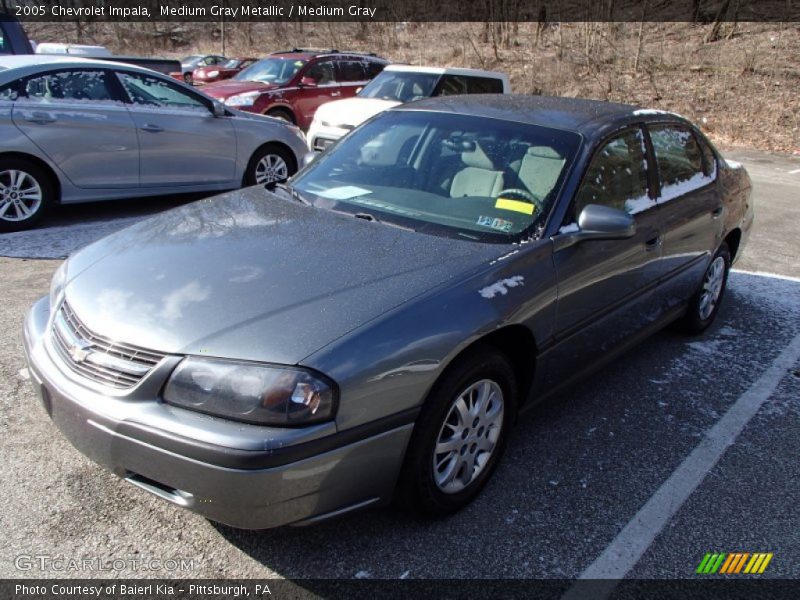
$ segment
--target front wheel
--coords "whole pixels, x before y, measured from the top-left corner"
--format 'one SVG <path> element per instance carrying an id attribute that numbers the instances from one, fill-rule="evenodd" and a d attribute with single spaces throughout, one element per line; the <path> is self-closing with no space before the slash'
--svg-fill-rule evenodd
<path id="1" fill-rule="evenodd" d="M 19 231 L 33 227 L 42 217 L 54 199 L 54 192 L 50 177 L 38 166 L 25 160 L 15 159 L 0 161 L 0 232 Z"/>
<path id="2" fill-rule="evenodd" d="M 401 477 L 400 492 L 406 503 L 423 513 L 435 516 L 442 516 L 460 510 L 474 499 L 490 478 L 504 450 L 508 433 L 513 422 L 516 408 L 516 384 L 513 371 L 503 355 L 490 347 L 472 353 L 450 369 L 434 387 L 421 413 L 414 430 Z"/>
<path id="3" fill-rule="evenodd" d="M 717 314 L 725 291 L 731 262 L 730 254 L 727 244 L 722 243 L 705 271 L 700 288 L 690 301 L 687 311 L 680 324 L 681 329 L 690 334 L 699 334 L 711 325 Z"/>
<path id="4" fill-rule="evenodd" d="M 257 150 L 251 159 L 245 174 L 245 185 L 265 185 L 270 183 L 284 181 L 296 172 L 296 164 L 294 158 L 288 150 L 274 144 L 269 144 Z"/>

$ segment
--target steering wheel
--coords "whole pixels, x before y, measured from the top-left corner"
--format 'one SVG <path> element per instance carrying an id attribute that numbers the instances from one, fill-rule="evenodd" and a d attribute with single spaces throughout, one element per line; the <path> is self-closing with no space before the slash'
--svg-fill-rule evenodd
<path id="1" fill-rule="evenodd" d="M 526 201 L 534 205 L 537 212 L 541 214 L 544 210 L 544 207 L 542 201 L 532 193 L 526 190 L 518 188 L 503 189 L 498 195 L 497 199 L 505 198 L 515 200 L 521 200 Z"/>

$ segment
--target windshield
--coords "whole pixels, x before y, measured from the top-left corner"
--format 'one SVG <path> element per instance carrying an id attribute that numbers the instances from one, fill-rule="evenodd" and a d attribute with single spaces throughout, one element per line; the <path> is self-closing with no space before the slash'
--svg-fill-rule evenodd
<path id="1" fill-rule="evenodd" d="M 244 61 L 242 61 L 238 59 L 231 59 L 222 65 L 222 68 L 231 69 L 236 68 Z"/>
<path id="2" fill-rule="evenodd" d="M 261 82 L 279 84 L 283 84 L 289 81 L 297 72 L 302 67 L 306 64 L 306 61 L 289 58 L 267 58 L 253 64 L 238 73 L 233 79 L 237 80 L 256 81 Z"/>
<path id="3" fill-rule="evenodd" d="M 358 97 L 372 98 L 396 101 L 403 103 L 430 96 L 440 76 L 440 74 L 384 71 L 378 75 L 359 92 Z"/>
<path id="4" fill-rule="evenodd" d="M 365 213 L 378 220 L 413 228 L 421 232 L 498 243 L 508 243 L 524 235 L 535 235 L 540 232 L 553 205 L 566 172 L 580 143 L 579 134 L 515 122 L 471 116 L 420 111 L 389 111 L 354 131 L 316 161 L 293 181 L 293 187 L 315 206 L 353 213 Z"/>
<path id="5" fill-rule="evenodd" d="M 198 55 L 191 55 L 193 56 L 188 56 L 181 59 L 181 64 L 187 66 L 193 66 L 197 65 L 203 57 Z"/>

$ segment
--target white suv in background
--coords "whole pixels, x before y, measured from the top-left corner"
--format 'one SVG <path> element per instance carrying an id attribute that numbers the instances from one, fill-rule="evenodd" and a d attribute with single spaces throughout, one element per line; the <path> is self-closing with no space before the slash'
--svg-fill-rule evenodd
<path id="1" fill-rule="evenodd" d="M 508 78 L 504 73 L 462 68 L 429 67 L 405 65 L 389 65 L 353 98 L 329 102 L 318 107 L 307 135 L 309 147 L 312 151 L 322 151 L 360 124 L 374 115 L 397 105 L 428 97 L 464 94 L 497 93 L 511 93 Z"/>

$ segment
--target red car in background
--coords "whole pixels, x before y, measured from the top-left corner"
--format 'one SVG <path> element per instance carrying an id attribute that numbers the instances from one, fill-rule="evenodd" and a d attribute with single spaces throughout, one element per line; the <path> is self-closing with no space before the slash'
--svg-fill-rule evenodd
<path id="1" fill-rule="evenodd" d="M 324 50 L 294 49 L 289 51 L 275 52 L 244 69 L 228 80 L 209 84 L 204 87 L 204 92 L 234 108 L 255 113 L 268 115 L 290 121 L 306 131 L 310 125 L 317 108 L 327 101 L 351 97 L 370 80 L 383 70 L 388 61 L 373 54 Z"/>
<path id="2" fill-rule="evenodd" d="M 204 66 L 197 68 L 193 71 L 193 84 L 197 86 L 224 80 L 229 79 L 245 68 L 259 60 L 255 58 L 232 58 L 223 64 L 217 65 Z"/>

